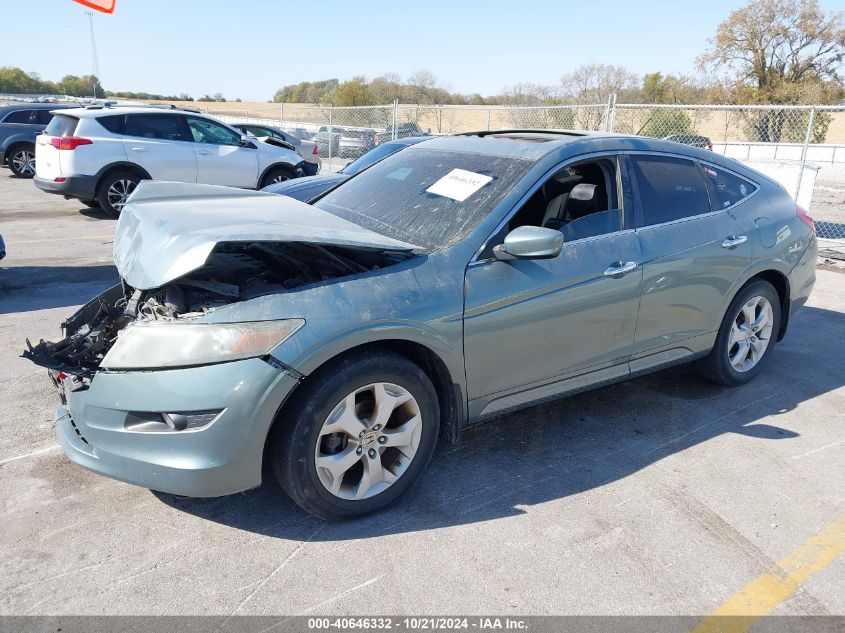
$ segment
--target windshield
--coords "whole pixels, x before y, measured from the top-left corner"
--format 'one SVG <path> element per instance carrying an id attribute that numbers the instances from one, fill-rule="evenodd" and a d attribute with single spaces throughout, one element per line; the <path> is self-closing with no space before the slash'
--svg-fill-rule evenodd
<path id="1" fill-rule="evenodd" d="M 340 172 L 347 175 L 354 175 L 373 164 L 407 146 L 396 144 L 385 144 L 376 147 L 345 166 Z"/>
<path id="2" fill-rule="evenodd" d="M 446 247 L 459 241 L 469 234 L 531 166 L 531 162 L 510 157 L 411 148 L 388 157 L 330 192 L 316 202 L 315 206 L 376 232 L 432 250 Z"/>
<path id="3" fill-rule="evenodd" d="M 77 118 L 65 115 L 55 115 L 46 128 L 44 133 L 48 136 L 59 137 L 72 136 L 79 120 Z"/>

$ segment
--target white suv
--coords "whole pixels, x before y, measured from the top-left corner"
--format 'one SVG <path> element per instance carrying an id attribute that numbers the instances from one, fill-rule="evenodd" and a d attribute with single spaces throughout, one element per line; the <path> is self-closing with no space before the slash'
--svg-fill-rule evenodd
<path id="1" fill-rule="evenodd" d="M 92 208 L 98 206 L 111 215 L 118 215 L 139 181 L 147 179 L 223 185 L 247 188 L 261 188 L 270 184 L 304 175 L 302 157 L 292 150 L 248 138 L 224 123 L 192 111 L 154 107 L 96 107 L 58 110 L 45 131 L 37 139 L 35 185 L 44 191 L 79 199 Z"/>

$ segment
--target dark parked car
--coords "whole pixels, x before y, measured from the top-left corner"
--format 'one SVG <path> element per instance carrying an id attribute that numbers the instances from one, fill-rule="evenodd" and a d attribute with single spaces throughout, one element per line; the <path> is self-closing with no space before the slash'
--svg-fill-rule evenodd
<path id="1" fill-rule="evenodd" d="M 0 106 L 0 164 L 5 165 L 18 177 L 31 178 L 35 175 L 35 139 L 46 127 L 52 118 L 51 111 L 77 106 L 66 104 L 28 103 Z"/>
<path id="2" fill-rule="evenodd" d="M 114 235 L 114 258 L 121 280 L 62 323 L 62 341 L 29 344 L 24 356 L 50 369 L 61 395 L 55 431 L 68 458 L 98 473 L 165 493 L 204 497 L 222 496 L 261 486 L 265 463 L 294 502 L 317 516 L 336 520 L 375 511 L 398 499 L 427 468 L 439 437 L 457 442 L 463 428 L 530 405 L 693 360 L 706 379 L 731 387 L 751 382 L 777 354 L 777 344 L 814 286 L 817 249 L 812 220 L 779 184 L 740 163 L 705 150 L 654 139 L 605 134 L 523 131 L 482 132 L 430 139 L 385 158 L 309 205 L 285 196 L 194 184 L 143 181 L 123 210 Z M 525 466 L 499 458 L 499 478 L 517 480 Z M 765 399 L 771 380 L 738 396 Z M 515 425 L 509 441 L 518 445 L 531 430 Z M 531 460 L 529 440 L 521 460 Z"/>
<path id="3" fill-rule="evenodd" d="M 0 260 L 1 260 L 6 257 L 6 252 L 4 240 L 3 239 L 1 234 L 0 236 Z"/>
<path id="4" fill-rule="evenodd" d="M 339 141 L 338 156 L 342 158 L 355 158 L 359 157 L 374 147 L 375 143 L 374 139 L 376 134 L 375 130 L 370 129 L 358 130 L 351 130 L 347 129 L 341 133 Z"/>
<path id="5" fill-rule="evenodd" d="M 397 125 L 395 139 L 394 139 L 392 127 L 388 127 L 384 132 L 377 133 L 374 138 L 374 144 L 378 145 L 392 140 L 411 137 L 424 136 L 428 134 L 422 130 L 416 122 L 405 122 Z"/>
<path id="6" fill-rule="evenodd" d="M 294 128 L 287 128 L 283 130 L 285 133 L 290 134 L 302 140 L 306 140 L 310 139 L 313 135 L 304 128 L 300 127 L 296 127 Z"/>
<path id="7" fill-rule="evenodd" d="M 270 185 L 262 189 L 262 191 L 284 195 L 303 201 L 308 201 L 313 199 L 354 175 L 389 156 L 407 147 L 426 140 L 431 137 L 412 137 L 388 142 L 376 147 L 338 171 L 326 173 L 316 176 L 306 177 Z"/>
<path id="8" fill-rule="evenodd" d="M 310 140 L 315 143 L 321 156 L 326 157 L 337 157 L 339 152 L 339 147 L 341 135 L 345 131 L 342 127 L 332 126 L 330 135 L 328 126 L 321 126 L 318 131 Z"/>
<path id="9" fill-rule="evenodd" d="M 712 142 L 707 136 L 695 135 L 677 134 L 664 137 L 664 140 L 670 141 L 712 151 Z"/>

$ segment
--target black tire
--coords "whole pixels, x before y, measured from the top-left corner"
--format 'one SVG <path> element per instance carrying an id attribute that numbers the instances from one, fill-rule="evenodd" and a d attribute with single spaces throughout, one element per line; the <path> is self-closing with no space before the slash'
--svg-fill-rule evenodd
<path id="1" fill-rule="evenodd" d="M 387 350 L 376 349 L 342 356 L 310 375 L 282 411 L 282 418 L 276 426 L 271 446 L 272 466 L 278 482 L 291 499 L 307 512 L 324 520 L 340 520 L 364 515 L 380 509 L 393 502 L 409 489 L 428 464 L 436 444 L 440 422 L 440 410 L 435 390 L 425 373 L 411 361 Z M 315 453 L 323 424 L 336 406 L 349 394 L 358 389 L 377 382 L 394 383 L 409 392 L 419 406 L 422 428 L 416 453 L 399 478 L 382 492 L 361 500 L 343 499 L 329 491 L 321 482 L 317 471 Z"/>
<path id="2" fill-rule="evenodd" d="M 283 182 L 295 178 L 294 172 L 290 169 L 283 167 L 274 167 L 267 172 L 264 177 L 259 188 L 262 189 L 268 185 Z"/>
<path id="3" fill-rule="evenodd" d="M 768 281 L 756 280 L 745 285 L 735 296 L 723 318 L 714 346 L 709 355 L 696 363 L 696 368 L 700 376 L 715 383 L 727 386 L 737 386 L 747 383 L 757 376 L 771 357 L 776 344 L 781 321 L 781 300 L 776 290 Z M 730 356 L 733 346 L 729 347 L 731 332 L 735 322 L 739 317 L 741 309 L 744 305 L 755 297 L 762 297 L 770 304 L 772 313 L 772 324 L 767 346 L 756 364 L 746 371 L 737 371 L 730 362 Z"/>
<path id="4" fill-rule="evenodd" d="M 130 194 L 142 179 L 137 174 L 127 171 L 115 171 L 103 177 L 98 186 L 96 199 L 101 209 L 109 215 L 113 217 L 118 217 L 122 208 L 122 204 L 118 202 L 113 193 L 113 187 L 118 188 L 126 188 Z M 119 185 L 122 183 L 131 183 L 127 185 Z"/>
<path id="5" fill-rule="evenodd" d="M 34 145 L 27 143 L 13 146 L 9 151 L 6 158 L 9 168 L 16 177 L 30 179 L 34 177 L 35 173 L 35 150 Z"/>
<path id="6" fill-rule="evenodd" d="M 95 200 L 81 200 L 82 203 L 86 206 L 93 209 L 98 209 L 100 208 L 100 204 L 99 200 L 93 199 Z"/>

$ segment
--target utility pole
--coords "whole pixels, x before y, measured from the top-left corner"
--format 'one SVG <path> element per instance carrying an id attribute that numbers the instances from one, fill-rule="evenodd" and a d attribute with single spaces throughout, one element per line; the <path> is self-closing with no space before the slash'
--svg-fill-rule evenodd
<path id="1" fill-rule="evenodd" d="M 93 98 L 97 98 L 96 91 L 97 82 L 99 79 L 99 68 L 93 23 L 93 11 L 85 11 L 89 19 L 89 27 L 91 43 L 92 59 L 92 71 L 93 75 L 92 84 L 92 93 Z"/>

